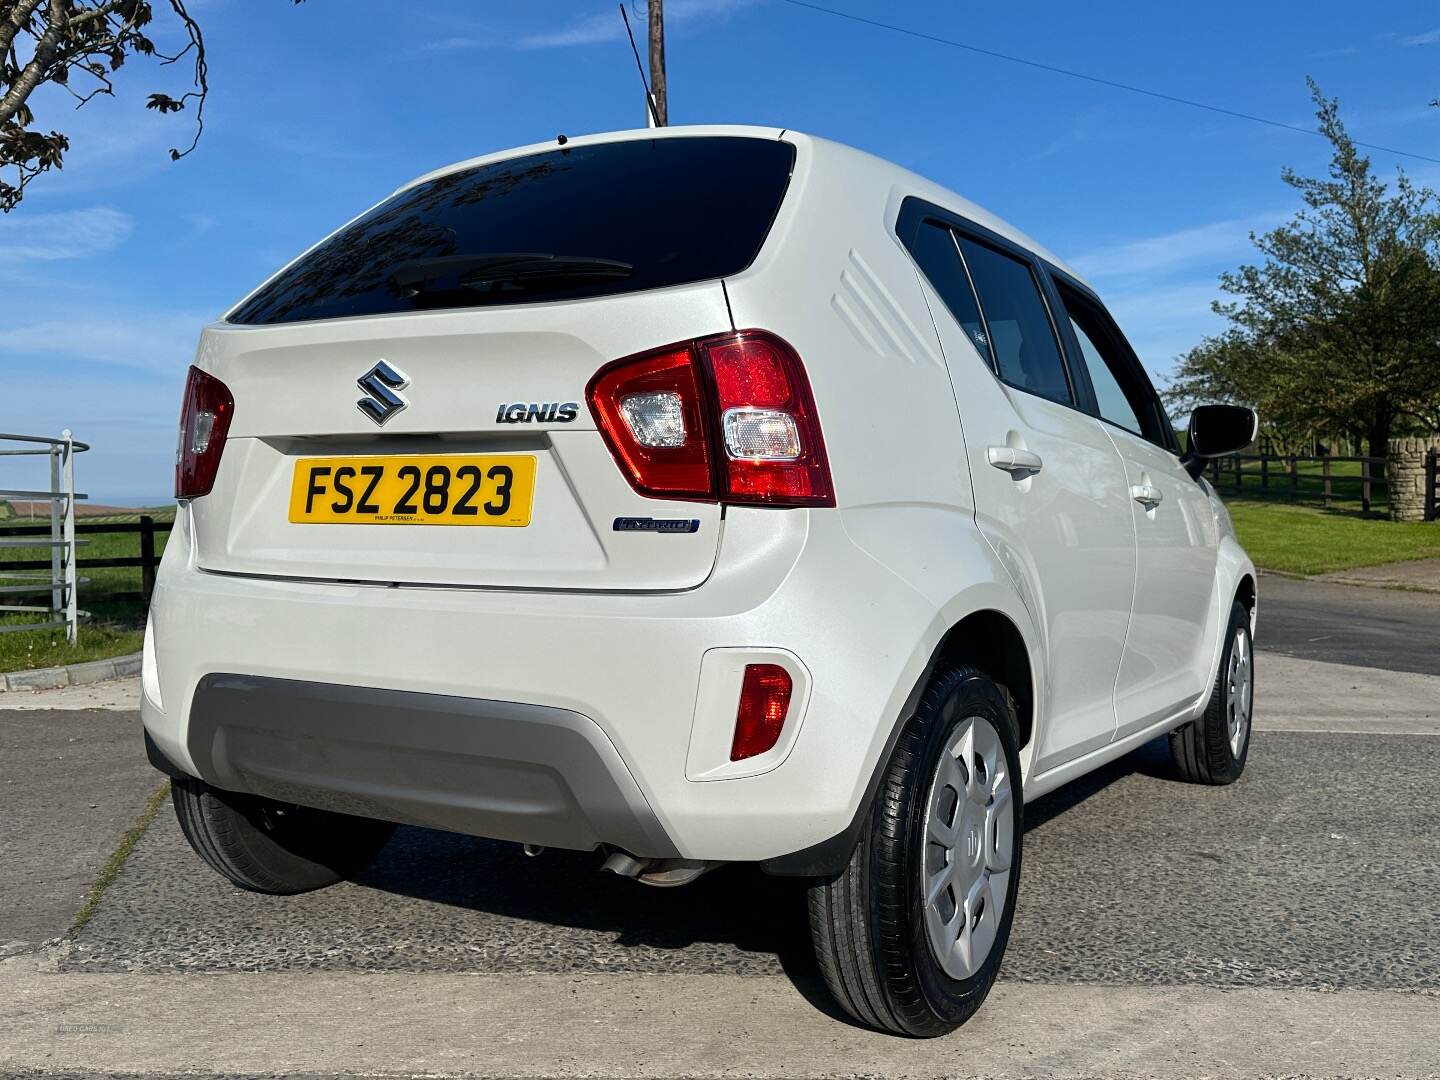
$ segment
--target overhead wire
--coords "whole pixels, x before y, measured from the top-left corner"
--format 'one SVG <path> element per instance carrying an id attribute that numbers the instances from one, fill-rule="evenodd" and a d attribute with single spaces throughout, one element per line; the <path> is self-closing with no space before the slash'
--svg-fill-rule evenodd
<path id="1" fill-rule="evenodd" d="M 959 49 L 990 58 L 1155 99 L 1301 134 L 1322 138 L 1327 137 L 1320 131 L 1246 112 L 1200 101 L 999 51 L 824 6 L 807 0 L 781 0 L 793 6 L 936 44 Z M 1359 140 L 1351 140 L 1358 147 L 1440 165 L 1439 158 Z"/>

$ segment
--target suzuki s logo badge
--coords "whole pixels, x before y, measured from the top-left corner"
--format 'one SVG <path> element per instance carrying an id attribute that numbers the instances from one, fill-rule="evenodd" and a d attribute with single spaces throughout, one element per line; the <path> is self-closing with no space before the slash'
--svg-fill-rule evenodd
<path id="1" fill-rule="evenodd" d="M 358 400 L 357 405 L 362 412 L 378 425 L 383 425 L 395 414 L 407 407 L 408 402 L 395 391 L 404 390 L 410 383 L 409 378 L 382 359 L 369 372 L 357 380 L 357 384 L 367 395 Z"/>

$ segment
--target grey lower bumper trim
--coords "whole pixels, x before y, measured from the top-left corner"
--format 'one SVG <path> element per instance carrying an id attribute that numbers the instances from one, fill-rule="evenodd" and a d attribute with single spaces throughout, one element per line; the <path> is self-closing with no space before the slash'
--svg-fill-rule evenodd
<path id="1" fill-rule="evenodd" d="M 210 674 L 198 683 L 190 711 L 188 748 L 202 779 L 220 788 L 344 812 L 506 840 L 584 850 L 606 842 L 639 856 L 674 858 L 679 855 L 609 738 L 592 719 L 571 710 L 508 702 L 230 674 Z"/>

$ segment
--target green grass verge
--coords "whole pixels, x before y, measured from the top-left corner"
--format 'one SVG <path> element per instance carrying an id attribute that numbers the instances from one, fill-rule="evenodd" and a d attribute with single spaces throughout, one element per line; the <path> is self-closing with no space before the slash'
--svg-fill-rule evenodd
<path id="1" fill-rule="evenodd" d="M 88 893 L 85 902 L 76 916 L 67 935 L 73 939 L 93 917 L 105 892 L 118 876 L 139 841 L 153 822 L 170 791 L 170 784 L 167 780 L 150 796 L 136 821 L 126 833 L 103 867 Z"/>
<path id="2" fill-rule="evenodd" d="M 1246 499 L 1228 499 L 1227 503 L 1240 540 L 1259 568 L 1305 575 L 1311 575 L 1365 566 L 1440 557 L 1440 523 L 1400 523 L 1364 517 L 1355 512 L 1325 511 L 1317 508 Z"/>
<path id="3" fill-rule="evenodd" d="M 14 672 L 65 665 L 132 654 L 141 650 L 143 643 L 143 630 L 127 624 L 102 623 L 81 625 L 76 644 L 70 645 L 63 630 L 25 631 L 0 633 L 0 672 Z M 0 615 L 0 623 L 22 623 L 44 618 L 43 612 L 23 615 Z"/>

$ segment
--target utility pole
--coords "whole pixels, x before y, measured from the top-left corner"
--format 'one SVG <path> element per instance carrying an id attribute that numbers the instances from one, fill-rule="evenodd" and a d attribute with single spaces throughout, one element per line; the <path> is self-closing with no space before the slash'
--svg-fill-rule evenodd
<path id="1" fill-rule="evenodd" d="M 668 100 L 666 74 L 663 15 L 663 0 L 648 0 L 649 58 L 654 114 L 654 122 L 659 126 L 668 126 Z"/>

